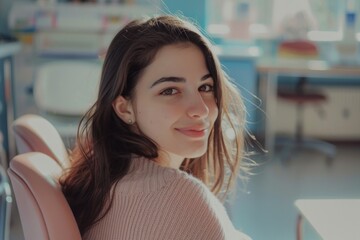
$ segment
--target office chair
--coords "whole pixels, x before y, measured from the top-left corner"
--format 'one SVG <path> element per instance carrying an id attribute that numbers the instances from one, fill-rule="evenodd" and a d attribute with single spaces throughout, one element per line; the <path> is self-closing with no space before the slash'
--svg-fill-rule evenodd
<path id="1" fill-rule="evenodd" d="M 276 140 L 276 146 L 282 147 L 282 151 L 280 154 L 280 160 L 285 163 L 289 159 L 291 154 L 295 153 L 297 150 L 308 149 L 312 149 L 322 153 L 326 156 L 327 163 L 330 164 L 336 155 L 336 147 L 332 144 L 321 140 L 309 138 L 305 138 L 303 132 L 303 109 L 305 105 L 320 105 L 327 101 L 327 96 L 317 89 L 308 85 L 307 77 L 301 75 L 297 80 L 295 87 L 293 88 L 279 86 L 277 94 L 278 98 L 294 104 L 296 108 L 296 123 L 295 136 L 289 137 L 278 137 Z M 302 59 L 308 59 L 315 58 L 319 55 L 317 47 L 314 43 L 307 41 L 285 41 L 279 45 L 278 53 L 280 57 L 286 58 L 290 57 L 293 58 L 299 57 Z"/>
<path id="2" fill-rule="evenodd" d="M 60 135 L 64 140 L 67 146 L 72 147 L 71 141 L 75 138 L 79 122 L 84 113 L 95 103 L 101 72 L 101 63 L 82 60 L 58 60 L 41 64 L 37 67 L 33 89 L 35 104 L 39 110 L 39 114 L 51 122 L 58 131 Z"/>
<path id="3" fill-rule="evenodd" d="M 70 166 L 69 156 L 66 148 L 61 137 L 58 132 L 55 128 L 49 121 L 42 117 L 38 115 L 31 114 L 27 114 L 20 117 L 13 122 L 12 127 L 14 132 L 16 145 L 19 154 L 30 152 L 41 152 L 49 156 L 55 160 L 62 168 L 66 168 Z"/>
<path id="4" fill-rule="evenodd" d="M 10 180 L 12 184 L 15 197 L 19 211 L 20 218 L 24 234 L 26 240 L 61 240 L 65 239 L 80 240 L 81 236 L 72 212 L 61 190 L 58 180 L 64 170 L 50 157 L 42 153 L 33 152 L 15 156 L 10 162 L 8 173 Z"/>

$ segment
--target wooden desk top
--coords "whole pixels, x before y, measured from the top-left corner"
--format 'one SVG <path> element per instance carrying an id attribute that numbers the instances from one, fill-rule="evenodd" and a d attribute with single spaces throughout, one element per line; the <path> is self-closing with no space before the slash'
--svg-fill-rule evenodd
<path id="1" fill-rule="evenodd" d="M 321 238 L 325 240 L 355 240 L 360 239 L 360 199 L 302 199 L 296 200 L 295 204 L 301 213 L 308 221 L 318 233 Z"/>

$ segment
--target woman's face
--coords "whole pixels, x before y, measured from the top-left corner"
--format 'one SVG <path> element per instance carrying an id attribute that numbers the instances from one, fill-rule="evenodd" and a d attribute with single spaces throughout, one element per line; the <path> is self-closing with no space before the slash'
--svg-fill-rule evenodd
<path id="1" fill-rule="evenodd" d="M 146 68 L 141 76 L 135 89 L 131 104 L 134 114 L 136 125 L 141 132 L 157 143 L 160 151 L 164 152 L 173 157 L 182 158 L 192 158 L 202 156 L 206 151 L 210 132 L 218 115 L 218 110 L 214 94 L 214 81 L 210 75 L 206 65 L 204 56 L 198 47 L 190 43 L 181 43 L 162 47 L 157 53 L 152 63 Z"/>

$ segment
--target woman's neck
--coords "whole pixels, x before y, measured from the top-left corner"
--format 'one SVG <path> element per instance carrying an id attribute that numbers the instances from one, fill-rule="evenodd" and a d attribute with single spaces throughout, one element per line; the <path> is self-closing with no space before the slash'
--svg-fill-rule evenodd
<path id="1" fill-rule="evenodd" d="M 179 169 L 184 160 L 184 157 L 166 152 L 162 151 L 159 151 L 159 155 L 158 158 L 155 159 L 155 162 L 161 166 L 175 169 Z"/>

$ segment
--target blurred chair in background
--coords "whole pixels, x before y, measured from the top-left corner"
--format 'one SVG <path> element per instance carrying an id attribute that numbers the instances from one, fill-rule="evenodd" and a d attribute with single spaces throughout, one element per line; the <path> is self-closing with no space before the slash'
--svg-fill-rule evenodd
<path id="1" fill-rule="evenodd" d="M 16 145 L 19 154 L 30 152 L 40 152 L 45 154 L 49 156 L 55 160 L 62 168 L 66 168 L 70 166 L 69 156 L 67 150 L 61 137 L 58 132 L 52 124 L 44 118 L 40 116 L 32 114 L 28 114 L 20 117 L 14 121 L 12 126 L 14 131 Z"/>
<path id="2" fill-rule="evenodd" d="M 60 60 L 46 63 L 39 66 L 36 73 L 33 90 L 35 102 L 41 115 L 54 125 L 63 139 L 66 146 L 72 147 L 74 138 L 75 138 L 79 122 L 84 113 L 95 103 L 101 72 L 101 64 L 96 62 L 76 60 Z"/>
<path id="3" fill-rule="evenodd" d="M 72 212 L 61 190 L 58 180 L 61 175 L 63 170 L 55 160 L 48 156 L 42 153 L 32 152 L 34 153 L 27 153 L 15 156 L 10 162 L 10 166 L 8 170 L 9 177 L 11 181 L 20 216 L 20 218 L 26 240 L 61 240 L 65 239 L 80 240 L 81 236 Z"/>
<path id="4" fill-rule="evenodd" d="M 280 160 L 284 162 L 290 159 L 291 155 L 296 153 L 297 150 L 312 149 L 323 153 L 327 158 L 327 162 L 331 163 L 335 156 L 336 152 L 336 147 L 332 144 L 317 139 L 305 138 L 303 133 L 304 125 L 304 119 L 303 112 L 305 105 L 309 105 L 318 106 L 327 101 L 327 96 L 320 91 L 319 89 L 309 85 L 306 76 L 299 76 L 295 85 L 295 87 L 288 87 L 278 86 L 278 98 L 293 104 L 296 109 L 296 123 L 295 136 L 277 138 L 276 142 L 276 146 L 282 147 L 282 151 L 280 154 Z M 288 58 L 306 60 L 315 59 L 319 57 L 318 47 L 312 42 L 304 40 L 296 40 L 294 41 L 285 41 L 280 44 L 278 50 L 278 56 L 281 58 Z"/>

